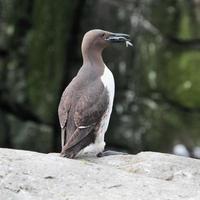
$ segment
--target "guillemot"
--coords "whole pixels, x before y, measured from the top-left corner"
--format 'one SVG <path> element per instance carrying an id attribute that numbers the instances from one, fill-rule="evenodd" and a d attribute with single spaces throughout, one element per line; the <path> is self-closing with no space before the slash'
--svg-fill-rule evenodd
<path id="1" fill-rule="evenodd" d="M 81 48 L 83 60 L 83 64 L 79 71 L 64 91 L 61 98 L 58 109 L 58 113 L 61 129 L 61 143 L 62 147 L 61 156 L 65 157 L 72 158 L 82 154 L 94 154 L 98 156 L 104 156 L 104 146 L 105 148 L 104 135 L 107 130 L 113 105 L 115 86 L 113 75 L 102 59 L 102 51 L 111 43 L 126 43 L 126 46 L 130 45 L 132 46 L 129 35 L 125 34 L 108 32 L 103 30 L 96 29 L 88 32 L 84 35 Z"/>

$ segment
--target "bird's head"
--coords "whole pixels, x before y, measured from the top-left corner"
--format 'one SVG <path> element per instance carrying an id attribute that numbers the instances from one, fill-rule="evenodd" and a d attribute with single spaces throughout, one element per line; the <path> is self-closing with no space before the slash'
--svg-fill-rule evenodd
<path id="1" fill-rule="evenodd" d="M 85 35 L 84 35 L 82 43 L 82 52 L 91 51 L 98 51 L 102 52 L 102 50 L 108 46 L 113 43 L 125 43 L 127 47 L 128 45 L 132 46 L 132 44 L 130 41 L 130 36 L 126 34 L 120 33 L 114 33 L 102 30 L 96 29 L 88 31 Z"/>

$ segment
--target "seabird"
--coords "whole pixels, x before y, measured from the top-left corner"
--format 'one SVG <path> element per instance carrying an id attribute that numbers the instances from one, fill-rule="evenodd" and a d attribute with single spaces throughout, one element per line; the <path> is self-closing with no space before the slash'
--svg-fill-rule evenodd
<path id="1" fill-rule="evenodd" d="M 112 109 L 114 96 L 115 86 L 113 75 L 112 73 L 105 64 L 102 58 L 102 51 L 111 43 L 124 43 L 132 46 L 129 35 L 118 33 L 113 33 L 106 31 L 96 29 L 88 32 L 84 35 L 81 48 L 83 60 L 83 64 L 78 73 L 77 74 L 66 88 L 63 93 L 59 104 L 58 111 L 59 120 L 61 128 L 61 143 L 62 147 L 61 156 L 69 158 L 73 158 L 83 154 L 94 154 L 98 156 L 103 156 L 105 143 L 104 140 L 104 136 L 108 126 Z"/>

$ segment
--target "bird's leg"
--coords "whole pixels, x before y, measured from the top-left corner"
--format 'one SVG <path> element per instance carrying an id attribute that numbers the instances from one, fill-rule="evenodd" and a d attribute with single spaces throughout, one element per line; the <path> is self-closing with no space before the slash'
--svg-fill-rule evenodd
<path id="1" fill-rule="evenodd" d="M 104 151 L 97 154 L 97 157 L 101 157 L 113 155 L 126 155 L 129 153 L 115 151 L 107 150 L 109 151 Z"/>
<path id="2" fill-rule="evenodd" d="M 63 150 L 65 138 L 65 129 L 61 129 L 61 144 L 62 150 Z"/>

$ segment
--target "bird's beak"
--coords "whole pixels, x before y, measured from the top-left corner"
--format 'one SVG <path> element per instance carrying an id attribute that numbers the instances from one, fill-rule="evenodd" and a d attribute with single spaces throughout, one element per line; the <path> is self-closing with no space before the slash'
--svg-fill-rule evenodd
<path id="1" fill-rule="evenodd" d="M 107 38 L 105 40 L 111 43 L 125 43 L 127 47 L 128 45 L 133 46 L 132 42 L 131 44 L 130 36 L 128 34 L 116 33 L 113 33 L 109 34 Z"/>

